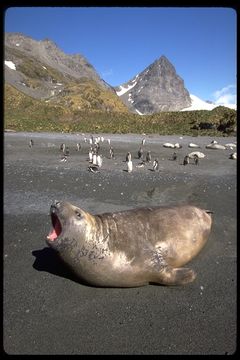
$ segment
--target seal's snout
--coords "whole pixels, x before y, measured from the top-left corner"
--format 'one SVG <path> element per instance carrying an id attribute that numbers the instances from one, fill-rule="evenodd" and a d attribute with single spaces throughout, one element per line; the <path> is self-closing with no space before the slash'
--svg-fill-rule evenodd
<path id="1" fill-rule="evenodd" d="M 51 206 L 51 210 L 55 208 L 59 208 L 60 206 L 60 202 L 56 200 L 54 200 L 53 204 Z"/>
<path id="2" fill-rule="evenodd" d="M 52 217 L 52 214 L 57 213 L 60 208 L 61 203 L 59 201 L 55 200 L 50 207 L 50 214 Z"/>

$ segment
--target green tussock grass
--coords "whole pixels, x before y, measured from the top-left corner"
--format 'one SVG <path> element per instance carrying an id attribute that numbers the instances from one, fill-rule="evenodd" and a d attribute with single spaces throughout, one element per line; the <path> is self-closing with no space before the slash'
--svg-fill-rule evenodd
<path id="1" fill-rule="evenodd" d="M 10 85 L 5 85 L 4 104 L 4 128 L 19 131 L 45 131 L 84 132 L 107 133 L 144 133 L 149 134 L 172 135 L 176 134 L 195 136 L 201 135 L 216 136 L 236 135 L 236 126 L 237 120 L 236 111 L 223 107 L 218 107 L 211 111 L 203 110 L 199 111 L 177 112 L 163 112 L 156 114 L 143 116 L 122 111 L 112 111 L 90 110 L 86 107 L 81 108 L 81 105 L 71 106 L 64 106 L 64 99 L 58 102 L 46 103 L 46 102 L 34 99 L 18 91 Z M 86 97 L 98 98 L 98 94 L 92 95 L 91 89 L 91 85 L 88 81 L 84 87 L 89 87 L 89 92 L 84 92 Z M 204 124 L 214 124 L 214 129 L 204 129 Z"/>

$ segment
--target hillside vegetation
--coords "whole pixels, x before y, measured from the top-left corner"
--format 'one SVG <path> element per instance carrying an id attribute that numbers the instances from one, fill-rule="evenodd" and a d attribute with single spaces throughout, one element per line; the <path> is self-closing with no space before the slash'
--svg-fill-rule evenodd
<path id="1" fill-rule="evenodd" d="M 127 108 L 115 94 L 109 90 L 105 90 L 98 85 L 93 81 L 88 79 L 82 78 L 82 79 L 71 83 L 65 86 L 65 88 L 61 94 L 51 100 L 52 104 L 66 107 L 71 108 L 72 111 L 79 110 L 89 110 L 93 111 L 97 110 L 104 111 L 112 111 L 113 109 L 117 112 L 128 112 Z"/>
<path id="2" fill-rule="evenodd" d="M 60 97 L 54 102 L 46 102 L 42 100 L 37 100 L 20 92 L 10 85 L 5 85 L 4 100 L 4 129 L 9 129 L 17 131 L 48 131 L 108 133 L 139 133 L 167 135 L 177 134 L 197 136 L 198 135 L 221 136 L 236 135 L 237 118 L 236 111 L 225 107 L 219 106 L 211 111 L 205 110 L 178 112 L 163 112 L 151 115 L 147 115 L 143 116 L 122 111 L 111 111 L 111 102 L 115 100 L 108 97 L 109 93 L 104 98 L 104 92 L 97 93 L 96 87 L 92 88 L 90 81 L 84 82 L 83 80 L 82 85 L 84 89 L 82 94 L 86 102 L 82 102 L 82 97 L 79 91 L 79 86 L 74 90 L 74 84 L 70 92 L 71 99 L 68 98 L 67 91 L 60 99 Z M 100 110 L 102 101 L 109 102 L 109 111 L 91 110 L 91 106 L 86 106 L 87 102 L 91 103 L 93 101 L 98 101 Z M 98 108 L 95 103 L 95 108 Z"/>
<path id="3" fill-rule="evenodd" d="M 96 81 L 90 78 L 84 77 L 77 78 L 68 74 L 65 74 L 53 67 L 48 65 L 34 57 L 27 55 L 16 49 L 5 46 L 5 57 L 17 64 L 17 72 L 11 74 L 11 78 L 6 77 L 5 97 L 10 97 L 10 102 L 16 95 L 17 99 L 19 96 L 16 91 L 22 92 L 36 99 L 69 108 L 72 110 L 95 110 L 106 111 L 129 112 L 128 108 L 119 98 L 112 89 L 102 86 Z M 23 77 L 24 87 L 19 88 L 20 80 L 16 77 L 17 73 Z M 12 82 L 15 75 L 15 83 Z M 13 87 L 10 90 L 9 86 Z"/>

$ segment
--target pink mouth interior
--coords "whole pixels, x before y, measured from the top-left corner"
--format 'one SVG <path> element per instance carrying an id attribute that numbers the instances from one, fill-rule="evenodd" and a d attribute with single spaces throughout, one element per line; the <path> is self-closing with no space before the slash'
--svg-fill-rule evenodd
<path id="1" fill-rule="evenodd" d="M 49 240 L 54 241 L 60 234 L 62 230 L 61 224 L 56 214 L 51 214 L 51 218 L 53 227 L 53 229 L 52 229 L 47 237 Z"/>

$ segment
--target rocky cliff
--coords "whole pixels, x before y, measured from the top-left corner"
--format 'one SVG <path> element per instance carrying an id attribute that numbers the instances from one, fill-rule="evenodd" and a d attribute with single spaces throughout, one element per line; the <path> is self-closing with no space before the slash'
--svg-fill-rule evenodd
<path id="1" fill-rule="evenodd" d="M 184 86 L 184 82 L 179 75 L 178 76 L 174 67 L 165 56 L 162 56 L 149 66 L 146 69 L 129 81 L 115 88 L 118 95 L 129 108 L 132 111 L 141 114 L 150 114 L 163 111 L 178 111 L 191 105 L 191 100 L 189 92 Z"/>
<path id="2" fill-rule="evenodd" d="M 5 39 L 4 58 L 5 62 L 4 73 L 5 83 L 11 85 L 19 91 L 31 97 L 48 102 L 54 102 L 63 106 L 72 107 L 73 109 L 86 110 L 119 111 L 128 112 L 127 108 L 116 94 L 114 89 L 102 79 L 100 77 L 92 65 L 81 54 L 68 55 L 59 49 L 55 43 L 48 39 L 37 41 L 27 36 L 17 33 L 5 33 Z"/>

